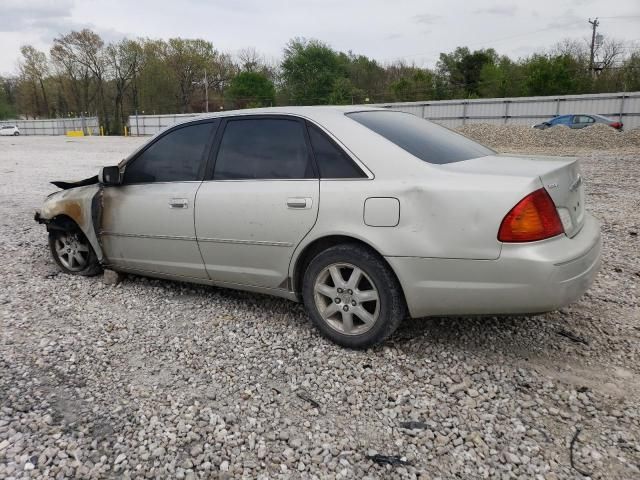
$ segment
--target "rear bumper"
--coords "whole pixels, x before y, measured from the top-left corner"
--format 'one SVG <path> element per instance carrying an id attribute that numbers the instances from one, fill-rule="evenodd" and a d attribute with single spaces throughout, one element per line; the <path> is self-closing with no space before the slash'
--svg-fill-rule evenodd
<path id="1" fill-rule="evenodd" d="M 564 236 L 528 244 L 504 244 L 498 260 L 442 259 L 406 257 L 386 257 L 399 279 L 412 317 L 444 315 L 511 314 L 538 313 L 558 309 L 578 299 L 591 285 L 600 267 L 601 245 L 600 226 L 596 219 L 587 214 L 582 230 L 572 238 Z"/>

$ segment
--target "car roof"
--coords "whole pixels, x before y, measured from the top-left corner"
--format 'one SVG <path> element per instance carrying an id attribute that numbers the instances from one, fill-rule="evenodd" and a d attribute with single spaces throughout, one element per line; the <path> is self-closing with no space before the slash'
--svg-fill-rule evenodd
<path id="1" fill-rule="evenodd" d="M 176 122 L 175 125 L 188 123 L 210 118 L 222 118 L 232 116 L 255 115 L 290 115 L 302 117 L 317 121 L 321 123 L 324 120 L 351 113 L 366 111 L 390 111 L 389 109 L 355 105 L 349 105 L 347 106 L 292 106 L 272 107 L 243 109 L 201 114 L 194 117 L 190 117 L 182 121 Z"/>
<path id="2" fill-rule="evenodd" d="M 559 118 L 573 116 L 588 116 L 601 118 L 610 121 L 610 119 L 600 114 L 588 113 L 573 113 L 569 114 L 565 114 L 554 117 L 555 118 Z"/>

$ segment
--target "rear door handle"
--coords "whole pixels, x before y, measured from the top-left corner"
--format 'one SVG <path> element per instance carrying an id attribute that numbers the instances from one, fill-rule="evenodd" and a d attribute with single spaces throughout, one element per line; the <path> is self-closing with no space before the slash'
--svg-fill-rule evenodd
<path id="1" fill-rule="evenodd" d="M 312 205 L 312 198 L 308 197 L 291 197 L 287 199 L 287 207 L 294 209 L 310 209 Z"/>
<path id="2" fill-rule="evenodd" d="M 176 209 L 184 209 L 188 208 L 188 200 L 183 198 L 174 198 L 169 201 L 169 208 Z"/>

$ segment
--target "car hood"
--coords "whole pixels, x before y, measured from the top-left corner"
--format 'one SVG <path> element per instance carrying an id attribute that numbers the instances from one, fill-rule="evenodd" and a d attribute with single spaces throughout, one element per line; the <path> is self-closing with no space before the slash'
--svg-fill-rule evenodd
<path id="1" fill-rule="evenodd" d="M 86 179 L 75 181 L 51 181 L 50 183 L 64 190 L 70 189 L 78 187 L 96 184 L 98 183 L 98 175 Z"/>

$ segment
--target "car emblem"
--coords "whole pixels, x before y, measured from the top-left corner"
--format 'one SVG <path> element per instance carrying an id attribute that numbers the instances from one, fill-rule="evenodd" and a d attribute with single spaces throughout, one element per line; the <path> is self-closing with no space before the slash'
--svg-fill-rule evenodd
<path id="1" fill-rule="evenodd" d="M 569 188 L 570 191 L 576 191 L 582 184 L 582 179 L 581 175 L 578 175 L 576 179 L 571 185 Z"/>

